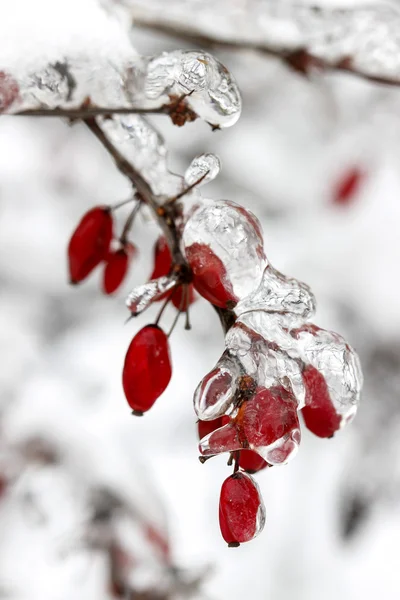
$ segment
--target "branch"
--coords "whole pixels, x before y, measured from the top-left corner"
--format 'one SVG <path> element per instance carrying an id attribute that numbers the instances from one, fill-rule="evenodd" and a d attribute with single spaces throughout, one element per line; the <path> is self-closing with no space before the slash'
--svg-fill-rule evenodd
<path id="1" fill-rule="evenodd" d="M 154 194 L 149 184 L 138 171 L 119 151 L 104 132 L 98 123 L 95 118 L 91 117 L 83 121 L 112 157 L 119 171 L 128 178 L 136 189 L 138 195 L 141 201 L 145 203 L 151 210 L 155 218 L 159 224 L 169 245 L 175 267 L 180 270 L 183 277 L 191 277 L 190 270 L 180 248 L 180 234 L 177 228 L 176 224 L 179 208 L 176 204 Z M 234 312 L 227 309 L 214 307 L 220 319 L 225 334 L 233 324 L 236 318 Z"/>
<path id="2" fill-rule="evenodd" d="M 128 115 L 137 114 L 141 115 L 158 114 L 162 114 L 169 115 L 174 124 L 180 126 L 189 121 L 194 121 L 197 117 L 196 113 L 190 109 L 184 99 L 190 94 L 185 94 L 179 97 L 170 95 L 170 102 L 159 107 L 150 108 L 136 107 L 132 106 L 126 107 L 96 106 L 89 103 L 91 101 L 83 102 L 81 106 L 68 108 L 58 107 L 51 108 L 43 107 L 23 110 L 13 113 L 18 116 L 55 117 L 67 118 L 72 120 L 81 119 L 88 119 L 88 117 L 102 116 L 107 117 L 114 115 Z"/>
<path id="3" fill-rule="evenodd" d="M 295 47 L 278 47 L 257 35 L 258 40 L 241 38 L 230 32 L 232 37 L 225 34 L 221 37 L 213 33 L 206 33 L 197 25 L 195 17 L 191 19 L 191 26 L 178 20 L 176 22 L 160 20 L 156 18 L 148 18 L 140 14 L 136 15 L 133 7 L 134 26 L 159 32 L 180 39 L 198 47 L 211 50 L 220 48 L 235 51 L 249 50 L 280 59 L 292 69 L 305 75 L 309 74 L 312 69 L 323 71 L 338 71 L 345 72 L 362 79 L 375 83 L 392 86 L 400 86 L 400 73 L 390 74 L 382 74 L 368 70 L 357 65 L 355 56 L 343 54 L 338 58 L 330 58 L 328 52 L 316 52 L 311 50 L 306 43 Z M 320 9 L 316 7 L 309 7 L 310 12 L 317 14 Z M 340 11 L 332 11 L 333 16 Z M 357 13 L 354 8 L 351 13 Z M 381 23 L 377 19 L 377 24 Z M 393 56 L 388 57 L 393 60 Z M 394 15 L 398 15 L 393 11 Z"/>

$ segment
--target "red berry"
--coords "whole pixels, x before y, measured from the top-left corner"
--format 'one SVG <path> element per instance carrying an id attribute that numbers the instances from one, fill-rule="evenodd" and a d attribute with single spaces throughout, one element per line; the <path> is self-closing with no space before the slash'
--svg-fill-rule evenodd
<path id="1" fill-rule="evenodd" d="M 359 189 L 363 179 L 363 173 L 358 167 L 353 167 L 347 171 L 341 179 L 336 183 L 333 193 L 333 203 L 343 205 L 350 203 Z"/>
<path id="2" fill-rule="evenodd" d="M 221 489 L 219 508 L 219 519 L 222 536 L 229 546 L 236 546 L 241 543 L 249 541 L 255 537 L 262 529 L 265 521 L 265 512 L 261 497 L 257 485 L 251 477 L 244 473 L 239 472 L 225 479 Z"/>
<path id="3" fill-rule="evenodd" d="M 112 252 L 108 255 L 103 277 L 103 290 L 105 294 L 112 294 L 120 287 L 128 271 L 130 262 L 137 251 L 133 244 L 126 244 L 125 246 L 114 252 Z"/>
<path id="4" fill-rule="evenodd" d="M 160 236 L 157 241 L 154 248 L 154 266 L 153 271 L 151 275 L 150 280 L 156 279 L 164 275 L 168 275 L 171 268 L 172 258 L 170 250 L 166 240 L 164 236 Z"/>
<path id="5" fill-rule="evenodd" d="M 153 405 L 155 401 L 164 391 L 168 385 L 172 375 L 168 339 L 161 328 L 155 325 L 148 325 L 141 329 L 132 340 L 127 352 L 123 369 L 123 387 L 127 401 L 135 413 L 140 414 L 149 410 Z"/>
<path id="6" fill-rule="evenodd" d="M 238 299 L 233 292 L 232 286 L 227 276 L 227 272 L 223 263 L 214 253 L 208 245 L 198 243 L 194 243 L 189 246 L 185 250 L 188 261 L 193 273 L 193 283 L 196 290 L 206 299 L 214 305 L 223 308 L 231 308 L 237 303 Z"/>
<path id="7" fill-rule="evenodd" d="M 302 412 L 305 424 L 310 431 L 319 437 L 324 438 L 332 437 L 336 431 L 340 428 L 341 418 L 336 412 L 330 398 L 329 391 L 324 377 L 317 369 L 309 365 L 303 372 L 303 379 L 306 390 L 306 405 L 302 410 Z"/>
<path id="8" fill-rule="evenodd" d="M 277 387 L 268 389 L 259 387 L 253 398 L 243 404 L 237 418 L 239 427 L 250 444 L 255 447 L 264 447 L 270 445 L 299 427 L 297 412 L 297 405 L 293 397 L 282 387 Z"/>
<path id="9" fill-rule="evenodd" d="M 195 298 L 193 284 L 187 284 L 189 288 L 188 291 L 185 289 L 185 285 L 180 285 L 173 294 L 172 299 L 172 303 L 177 309 L 182 311 L 186 311 L 188 307 L 194 302 Z"/>
<path id="10" fill-rule="evenodd" d="M 78 283 L 85 279 L 93 270 L 100 263 L 107 258 L 113 233 L 113 222 L 111 212 L 107 207 L 95 207 L 86 213 L 81 220 L 74 232 L 70 240 L 68 248 L 69 270 L 71 283 Z"/>
<path id="11" fill-rule="evenodd" d="M 7 73 L 0 71 L 0 112 L 8 109 L 11 105 L 17 98 L 19 94 L 19 87 L 17 83 L 14 78 Z"/>
<path id="12" fill-rule="evenodd" d="M 260 456 L 255 452 L 251 450 L 241 450 L 240 452 L 239 465 L 243 470 L 250 474 L 255 473 L 269 466 L 267 462 Z"/>

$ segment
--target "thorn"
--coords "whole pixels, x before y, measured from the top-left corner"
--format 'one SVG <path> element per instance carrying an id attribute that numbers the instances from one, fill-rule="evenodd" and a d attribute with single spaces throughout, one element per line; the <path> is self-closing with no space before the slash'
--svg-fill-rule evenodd
<path id="1" fill-rule="evenodd" d="M 131 313 L 129 317 L 125 320 L 124 325 L 125 325 L 129 322 L 135 317 L 138 316 L 134 313 Z"/>

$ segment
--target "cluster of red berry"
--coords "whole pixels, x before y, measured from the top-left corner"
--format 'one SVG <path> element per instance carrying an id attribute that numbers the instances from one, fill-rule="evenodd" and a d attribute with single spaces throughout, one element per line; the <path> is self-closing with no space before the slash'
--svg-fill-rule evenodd
<path id="1" fill-rule="evenodd" d="M 175 265 L 166 238 L 160 237 L 155 244 L 154 269 L 149 282 L 133 290 L 126 303 L 134 317 L 154 302 L 165 299 L 156 322 L 141 329 L 130 342 L 123 369 L 123 386 L 126 398 L 134 414 L 140 415 L 149 410 L 168 385 L 172 374 L 168 336 L 157 323 L 170 300 L 180 313 L 187 312 L 196 291 L 218 309 L 229 313 L 231 321 L 225 340 L 225 350 L 215 368 L 202 379 L 194 395 L 194 405 L 198 418 L 201 461 L 224 452 L 230 453 L 229 465 L 234 464 L 234 472 L 222 485 L 220 500 L 220 527 L 224 539 L 231 547 L 253 539 L 262 528 L 265 520 L 265 511 L 258 487 L 251 475 L 265 468 L 286 463 L 296 454 L 301 438 L 298 411 L 302 411 L 306 426 L 319 437 L 330 437 L 355 414 L 362 378 L 356 354 L 340 336 L 306 322 L 315 312 L 315 300 L 307 285 L 281 274 L 269 264 L 264 253 L 261 227 L 255 216 L 231 201 L 203 201 L 178 230 L 187 265 Z M 127 233 L 134 217 L 129 218 L 117 250 L 111 253 L 113 224 L 111 207 L 96 207 L 83 217 L 71 239 L 68 251 L 71 279 L 75 283 L 82 281 L 99 263 L 106 263 L 105 274 L 113 282 L 104 289 L 114 291 L 125 277 L 131 255 L 127 249 Z M 124 254 L 123 268 L 114 256 Z"/>
<path id="2" fill-rule="evenodd" d="M 120 287 L 128 272 L 130 264 L 137 251 L 136 247 L 127 240 L 127 228 L 125 228 L 116 248 L 112 249 L 114 224 L 113 219 L 113 208 L 108 206 L 99 206 L 93 208 L 82 217 L 69 242 L 68 251 L 70 283 L 75 284 L 80 283 L 88 277 L 97 266 L 104 264 L 103 281 L 103 291 L 107 294 L 112 294 Z M 135 208 L 131 215 L 135 214 Z"/>

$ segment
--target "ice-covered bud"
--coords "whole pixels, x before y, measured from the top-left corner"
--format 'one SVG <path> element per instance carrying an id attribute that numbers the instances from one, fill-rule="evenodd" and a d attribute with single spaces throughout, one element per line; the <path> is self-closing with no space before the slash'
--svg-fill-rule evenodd
<path id="1" fill-rule="evenodd" d="M 145 82 L 145 94 L 147 98 L 156 99 L 163 95 L 188 95 L 186 100 L 190 108 L 204 120 L 218 127 L 225 127 L 233 125 L 239 118 L 241 111 L 241 97 L 236 83 L 228 70 L 210 54 L 198 51 L 186 51 L 178 50 L 173 52 L 165 53 L 151 60 L 148 65 Z"/>
<path id="2" fill-rule="evenodd" d="M 352 419 L 356 413 L 359 402 L 363 379 L 360 363 L 357 354 L 345 341 L 341 336 L 333 332 L 322 329 L 314 325 L 307 324 L 302 327 L 291 332 L 298 345 L 298 352 L 305 365 L 304 378 L 306 389 L 306 407 L 302 410 L 306 424 L 309 429 L 321 437 L 330 437 L 334 432 Z M 335 419 L 333 412 L 340 418 Z M 308 367 L 314 367 L 314 371 Z M 315 371 L 319 371 L 319 377 Z"/>
<path id="3" fill-rule="evenodd" d="M 190 164 L 184 175 L 185 183 L 189 186 L 194 184 L 201 179 L 201 180 L 198 186 L 204 185 L 210 182 L 218 176 L 221 166 L 218 157 L 210 153 L 206 153 L 195 157 Z"/>
<path id="4" fill-rule="evenodd" d="M 263 274 L 259 287 L 238 303 L 234 310 L 238 316 L 246 312 L 263 310 L 267 312 L 276 313 L 280 320 L 283 326 L 295 326 L 308 319 L 315 313 L 315 298 L 310 289 L 307 285 L 293 278 L 288 278 L 275 269 L 269 264 Z"/>
<path id="5" fill-rule="evenodd" d="M 177 285 L 177 282 L 175 278 L 167 276 L 163 276 L 135 288 L 131 291 L 126 300 L 126 305 L 133 317 L 141 313 L 153 303 L 161 299 Z"/>
<path id="6" fill-rule="evenodd" d="M 224 308 L 231 308 L 242 298 L 258 287 L 266 264 L 261 227 L 254 215 L 230 201 L 205 201 L 188 219 L 183 232 L 183 240 L 186 257 L 193 272 L 193 282 L 197 291 L 214 305 Z"/>
<path id="7" fill-rule="evenodd" d="M 258 486 L 251 476 L 239 472 L 232 475 L 225 480 L 221 489 L 219 508 L 219 521 L 222 536 L 229 546 L 238 546 L 242 543 L 252 540 L 262 531 L 265 521 L 265 509 Z"/>
<path id="8" fill-rule="evenodd" d="M 197 388 L 194 395 L 194 409 L 199 419 L 206 421 L 214 420 L 228 412 L 233 408 L 232 404 L 238 389 L 238 379 L 240 375 L 240 367 L 228 353 L 224 352 L 214 369 L 207 374 L 200 383 Z"/>
<path id="9" fill-rule="evenodd" d="M 286 464 L 297 452 L 301 437 L 297 411 L 297 403 L 294 397 L 283 388 L 277 387 L 268 389 L 259 387 L 253 397 L 243 403 L 235 417 L 226 425 L 212 432 L 201 441 L 199 447 L 200 452 L 203 456 L 207 456 L 244 449 L 252 449 L 271 465 Z"/>

